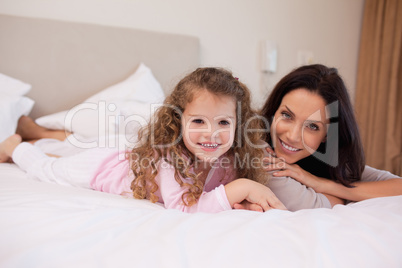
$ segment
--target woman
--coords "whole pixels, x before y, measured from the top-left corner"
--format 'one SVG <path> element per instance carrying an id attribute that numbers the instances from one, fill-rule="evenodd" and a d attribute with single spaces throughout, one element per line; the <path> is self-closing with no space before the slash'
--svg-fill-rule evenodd
<path id="1" fill-rule="evenodd" d="M 268 185 L 289 210 L 295 210 L 303 208 L 326 207 L 344 203 L 344 200 L 357 201 L 383 196 L 402 195 L 402 182 L 401 178 L 388 172 L 375 169 L 365 165 L 364 154 L 357 124 L 347 90 L 342 79 L 338 74 L 336 69 L 320 65 L 311 65 L 298 68 L 287 75 L 278 82 L 260 112 L 267 120 L 266 124 L 270 129 L 267 141 L 274 151 L 268 149 L 273 156 L 265 159 L 270 163 L 265 170 L 272 171 L 272 178 Z"/>

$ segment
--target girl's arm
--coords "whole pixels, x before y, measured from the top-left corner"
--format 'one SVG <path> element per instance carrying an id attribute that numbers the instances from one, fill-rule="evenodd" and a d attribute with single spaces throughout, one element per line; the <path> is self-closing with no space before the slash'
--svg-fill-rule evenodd
<path id="1" fill-rule="evenodd" d="M 282 203 L 269 188 L 261 184 L 251 180 L 247 179 L 238 179 L 225 185 L 225 191 L 229 202 L 232 208 L 237 204 L 238 204 L 245 200 L 253 204 L 259 205 L 265 212 L 271 208 L 282 209 L 286 210 L 286 207 Z"/>
<path id="2" fill-rule="evenodd" d="M 158 191 L 161 198 L 159 201 L 164 203 L 165 208 L 182 210 L 181 211 L 190 213 L 197 212 L 203 212 L 214 213 L 226 210 L 233 209 L 235 203 L 239 203 L 247 198 L 253 203 L 264 204 L 266 210 L 270 208 L 265 205 L 268 204 L 272 208 L 286 209 L 284 205 L 280 202 L 268 187 L 251 180 L 245 179 L 239 179 L 231 182 L 225 185 L 221 185 L 209 191 L 203 191 L 197 203 L 191 206 L 186 206 L 183 201 L 183 194 L 187 191 L 187 187 L 181 187 L 175 178 L 175 170 L 173 166 L 163 161 L 162 160 L 158 169 L 158 175 L 154 178 L 159 187 Z M 191 183 L 191 179 L 187 182 Z"/>

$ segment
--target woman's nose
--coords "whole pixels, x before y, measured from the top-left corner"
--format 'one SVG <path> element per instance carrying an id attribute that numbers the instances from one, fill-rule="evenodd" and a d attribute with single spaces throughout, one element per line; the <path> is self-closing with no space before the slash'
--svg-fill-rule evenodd
<path id="1" fill-rule="evenodd" d="M 291 125 L 287 133 L 287 137 L 290 142 L 292 142 L 296 143 L 301 141 L 302 137 L 302 127 L 297 124 Z"/>

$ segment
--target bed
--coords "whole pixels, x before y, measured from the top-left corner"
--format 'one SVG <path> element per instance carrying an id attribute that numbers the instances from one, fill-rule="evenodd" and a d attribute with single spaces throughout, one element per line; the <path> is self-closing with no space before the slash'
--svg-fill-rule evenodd
<path id="1" fill-rule="evenodd" d="M 111 194 L 29 180 L 24 172 L 13 164 L 3 162 L 0 166 L 0 267 L 154 267 L 402 267 L 402 196 L 379 198 L 337 206 L 332 209 L 307 209 L 294 212 L 273 209 L 265 213 L 237 210 L 211 214 L 203 213 L 187 214 L 174 210 L 166 210 L 159 204 Z M 0 15 L 0 73 L 7 75 L 9 84 L 15 85 L 11 93 L 1 89 L 2 135 L 12 131 L 20 115 L 28 113 L 44 125 L 60 127 L 70 115 L 70 126 L 88 146 L 111 146 L 110 137 L 120 137 L 125 131 L 134 132 L 150 114 L 149 108 L 163 98 L 183 75 L 199 65 L 199 40 L 194 37 L 105 26 Z M 135 119 L 135 125 L 126 124 L 120 128 L 129 114 L 134 112 L 141 113 L 141 119 Z M 100 122 L 100 118 L 108 120 L 88 130 L 92 121 Z M 85 106 L 88 100 L 97 101 L 98 106 Z M 70 113 L 77 104 L 84 105 L 74 113 Z M 101 117 L 99 112 L 103 106 L 105 114 Z M 98 139 L 87 141 L 96 134 Z M 125 136 L 123 146 L 129 139 Z M 131 94 L 132 87 L 138 88 Z"/>

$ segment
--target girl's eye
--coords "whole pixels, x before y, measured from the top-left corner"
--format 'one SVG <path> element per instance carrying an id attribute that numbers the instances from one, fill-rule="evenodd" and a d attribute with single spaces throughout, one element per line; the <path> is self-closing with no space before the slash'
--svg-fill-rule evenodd
<path id="1" fill-rule="evenodd" d="M 225 126 L 227 125 L 230 125 L 230 122 L 226 120 L 222 120 L 218 123 Z"/>
<path id="2" fill-rule="evenodd" d="M 308 128 L 315 131 L 318 131 L 319 129 L 318 125 L 314 124 L 315 123 L 311 123 L 307 125 Z"/>
<path id="3" fill-rule="evenodd" d="M 285 112 L 281 112 L 282 117 L 286 119 L 290 119 L 291 117 L 291 115 L 289 113 Z"/>
<path id="4" fill-rule="evenodd" d="M 201 119 L 195 119 L 191 122 L 198 124 L 202 124 L 204 121 Z"/>

